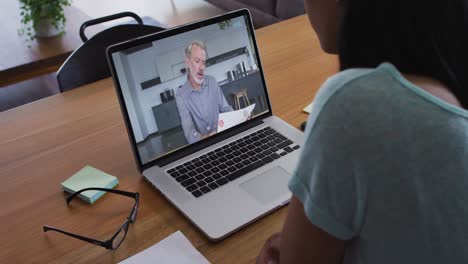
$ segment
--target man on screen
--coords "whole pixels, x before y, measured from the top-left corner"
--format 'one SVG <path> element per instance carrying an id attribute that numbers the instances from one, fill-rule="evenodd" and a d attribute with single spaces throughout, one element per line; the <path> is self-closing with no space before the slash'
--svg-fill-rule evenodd
<path id="1" fill-rule="evenodd" d="M 188 143 L 193 143 L 212 135 L 216 133 L 218 127 L 219 113 L 233 111 L 233 109 L 227 102 L 215 78 L 205 74 L 206 62 L 206 47 L 203 42 L 198 41 L 194 41 L 185 48 L 185 61 L 187 72 L 187 81 L 177 89 L 176 96 L 176 102 L 182 125 L 185 137 Z"/>

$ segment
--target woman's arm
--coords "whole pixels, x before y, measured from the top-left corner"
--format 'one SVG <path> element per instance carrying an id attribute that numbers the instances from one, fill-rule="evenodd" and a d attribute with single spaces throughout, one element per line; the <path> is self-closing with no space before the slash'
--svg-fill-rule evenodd
<path id="1" fill-rule="evenodd" d="M 322 230 L 311 223 L 305 214 L 302 203 L 297 198 L 293 196 L 290 203 L 288 215 L 285 222 L 282 233 L 273 235 L 265 244 L 257 260 L 258 264 L 269 263 L 293 263 L 297 264 L 304 263 L 340 263 L 344 254 L 346 241 L 340 240 Z"/>

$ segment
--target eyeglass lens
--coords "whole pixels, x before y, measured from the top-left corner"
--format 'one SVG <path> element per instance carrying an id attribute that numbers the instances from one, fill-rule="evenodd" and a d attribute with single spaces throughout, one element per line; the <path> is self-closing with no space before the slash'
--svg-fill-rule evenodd
<path id="1" fill-rule="evenodd" d="M 137 214 L 139 204 L 138 200 L 136 204 L 135 203 L 135 208 L 134 206 L 130 219 L 131 217 L 131 221 L 132 223 L 135 222 Z"/>
<path id="2" fill-rule="evenodd" d="M 129 222 L 127 222 L 125 226 L 119 230 L 119 232 L 115 238 L 113 239 L 112 244 L 112 248 L 114 249 L 118 248 L 123 241 L 126 236 L 127 230 L 128 230 Z"/>

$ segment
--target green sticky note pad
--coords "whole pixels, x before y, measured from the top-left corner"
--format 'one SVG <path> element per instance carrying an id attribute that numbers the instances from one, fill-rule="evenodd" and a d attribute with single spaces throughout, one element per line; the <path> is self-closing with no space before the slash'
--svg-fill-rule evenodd
<path id="1" fill-rule="evenodd" d="M 63 182 L 61 184 L 63 190 L 69 193 L 73 193 L 79 190 L 86 188 L 94 187 L 107 188 L 112 188 L 116 186 L 119 182 L 116 177 L 106 173 L 88 165 L 83 168 L 79 171 Z M 77 195 L 82 199 L 91 204 L 93 203 L 105 193 L 104 191 L 87 191 Z"/>

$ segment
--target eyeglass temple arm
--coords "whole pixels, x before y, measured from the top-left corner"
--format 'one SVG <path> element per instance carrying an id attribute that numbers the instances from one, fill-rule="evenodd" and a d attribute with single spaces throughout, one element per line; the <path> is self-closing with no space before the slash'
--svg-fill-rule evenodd
<path id="1" fill-rule="evenodd" d="M 43 231 L 45 232 L 50 231 L 54 231 L 73 237 L 90 243 L 107 248 L 109 248 L 109 243 L 108 243 L 90 238 L 71 233 L 63 230 L 46 225 L 43 226 Z"/>
<path id="2" fill-rule="evenodd" d="M 114 193 L 126 196 L 133 198 L 135 198 L 139 197 L 139 193 L 123 191 L 122 190 L 118 190 L 105 188 L 91 187 L 92 188 L 88 188 L 82 189 L 68 196 L 66 200 L 67 204 L 74 198 L 79 194 L 85 191 L 93 190 L 111 192 L 109 193 Z"/>

